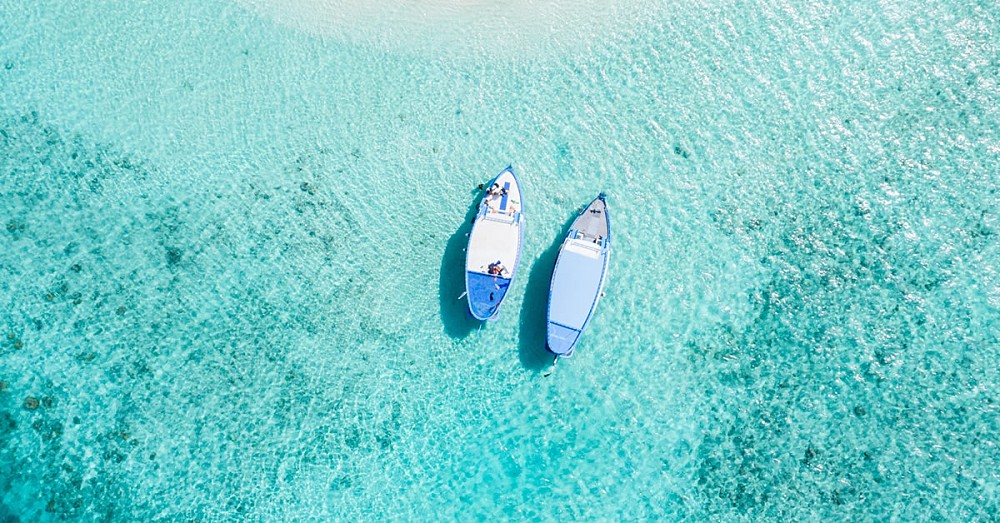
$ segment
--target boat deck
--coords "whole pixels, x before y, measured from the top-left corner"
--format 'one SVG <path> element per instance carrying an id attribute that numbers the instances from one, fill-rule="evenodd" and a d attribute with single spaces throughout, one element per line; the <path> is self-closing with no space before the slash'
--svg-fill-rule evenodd
<path id="1" fill-rule="evenodd" d="M 604 258 L 599 252 L 586 248 L 589 243 L 578 240 L 568 240 L 558 260 L 550 290 L 549 321 L 577 330 L 582 330 L 588 320 L 600 292 L 603 281 L 604 265 Z"/>
<path id="2" fill-rule="evenodd" d="M 476 226 L 475 234 L 471 236 L 468 248 L 466 270 L 471 272 L 488 273 L 488 266 L 499 260 L 508 270 L 512 271 L 518 255 L 520 239 L 520 229 L 517 223 L 501 219 L 495 219 L 488 214 L 480 219 Z"/>

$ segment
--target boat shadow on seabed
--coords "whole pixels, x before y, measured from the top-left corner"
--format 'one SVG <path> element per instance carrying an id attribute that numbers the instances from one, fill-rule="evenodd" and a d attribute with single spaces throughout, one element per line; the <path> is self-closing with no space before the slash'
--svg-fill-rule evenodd
<path id="1" fill-rule="evenodd" d="M 482 193 L 482 189 L 473 189 L 473 195 L 479 196 L 467 212 L 464 220 L 458 229 L 448 240 L 442 259 L 439 278 L 441 316 L 446 334 L 453 338 L 459 339 L 467 336 L 481 326 L 481 322 L 472 317 L 468 310 L 468 305 L 465 298 L 459 298 L 466 290 L 465 274 L 466 248 L 469 240 L 468 236 L 472 228 L 472 221 L 476 214 Z"/>
<path id="2" fill-rule="evenodd" d="M 554 241 L 532 264 L 528 277 L 520 313 L 519 338 L 519 357 L 522 364 L 527 370 L 538 371 L 551 368 L 555 356 L 546 349 L 546 328 L 549 288 L 552 274 L 560 248 L 581 209 L 573 210 Z"/>

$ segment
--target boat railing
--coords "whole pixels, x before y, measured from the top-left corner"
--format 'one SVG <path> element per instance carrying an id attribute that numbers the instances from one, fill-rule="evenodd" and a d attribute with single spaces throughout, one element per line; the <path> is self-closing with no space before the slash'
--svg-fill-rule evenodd
<path id="1" fill-rule="evenodd" d="M 504 223 L 516 223 L 520 217 L 520 213 L 516 212 L 512 214 L 496 212 L 488 212 L 484 215 L 484 219 Z"/>

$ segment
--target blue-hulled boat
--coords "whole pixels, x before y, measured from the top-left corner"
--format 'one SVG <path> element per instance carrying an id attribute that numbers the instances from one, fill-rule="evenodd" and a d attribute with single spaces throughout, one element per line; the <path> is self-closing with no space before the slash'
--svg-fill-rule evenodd
<path id="1" fill-rule="evenodd" d="M 491 181 L 480 204 L 469 239 L 466 258 L 466 290 L 470 314 L 478 320 L 494 320 L 498 315 L 499 309 L 515 276 L 520 259 L 524 222 L 521 186 L 512 166 L 508 166 Z"/>
<path id="2" fill-rule="evenodd" d="M 610 249 L 610 222 L 604 193 L 600 193 L 575 220 L 560 249 L 551 279 L 547 318 L 547 349 L 557 357 L 571 357 L 582 333 L 589 323 L 600 298 L 606 278 Z"/>

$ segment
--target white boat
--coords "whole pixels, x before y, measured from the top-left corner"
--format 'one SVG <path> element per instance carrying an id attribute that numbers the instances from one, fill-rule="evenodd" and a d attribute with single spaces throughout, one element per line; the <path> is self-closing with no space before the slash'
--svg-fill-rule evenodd
<path id="1" fill-rule="evenodd" d="M 500 307 L 516 274 L 520 259 L 524 224 L 524 209 L 520 183 L 512 167 L 508 166 L 491 181 L 480 204 L 469 239 L 466 261 L 466 288 L 469 310 L 472 316 L 480 320 L 493 320 L 498 316 Z"/>

